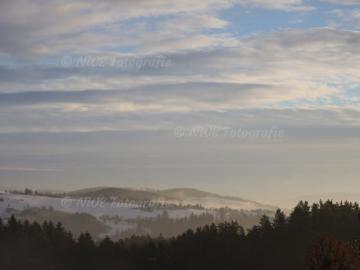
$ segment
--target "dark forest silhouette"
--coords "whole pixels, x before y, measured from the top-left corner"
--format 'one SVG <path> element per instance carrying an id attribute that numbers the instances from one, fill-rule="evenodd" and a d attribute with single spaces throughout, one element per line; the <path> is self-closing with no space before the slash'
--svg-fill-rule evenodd
<path id="1" fill-rule="evenodd" d="M 116 216 L 101 216 L 100 219 L 105 222 L 112 222 L 114 223 L 125 222 L 134 226 L 133 228 L 122 231 L 111 237 L 113 239 L 117 239 L 117 240 L 130 237 L 133 235 L 147 235 L 153 237 L 159 236 L 160 234 L 167 238 L 176 236 L 190 229 L 196 230 L 196 228 L 204 226 L 208 224 L 217 224 L 231 221 L 235 221 L 246 229 L 251 228 L 256 224 L 258 224 L 262 215 L 269 213 L 275 214 L 271 211 L 262 210 L 244 211 L 227 208 L 220 208 L 207 213 L 197 214 L 192 213 L 188 216 L 181 218 L 174 218 L 169 215 L 168 211 L 165 210 L 160 214 L 154 218 L 143 218 L 139 217 L 135 219 L 127 219 Z"/>
<path id="2" fill-rule="evenodd" d="M 37 223 L 21 222 L 13 217 L 5 223 L 0 222 L 0 270 L 53 270 L 132 269 L 160 270 L 165 269 L 247 269 L 251 270 L 264 269 L 285 270 L 298 269 L 321 270 L 351 270 L 360 269 L 359 243 L 360 235 L 359 205 L 351 203 L 335 203 L 329 201 L 311 205 L 306 202 L 300 202 L 294 209 L 288 217 L 279 209 L 272 219 L 264 215 L 259 224 L 246 232 L 237 222 L 227 222 L 216 225 L 212 224 L 201 227 L 171 238 L 157 237 L 135 236 L 114 242 L 107 238 L 96 244 L 89 233 L 83 233 L 76 239 L 59 224 L 45 222 L 41 225 Z"/>

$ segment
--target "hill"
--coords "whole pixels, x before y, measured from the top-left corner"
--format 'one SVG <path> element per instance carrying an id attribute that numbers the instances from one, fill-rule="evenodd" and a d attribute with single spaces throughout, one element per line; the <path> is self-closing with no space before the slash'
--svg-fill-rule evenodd
<path id="1" fill-rule="evenodd" d="M 200 205 L 205 208 L 222 208 L 226 207 L 239 210 L 255 210 L 259 209 L 275 211 L 277 207 L 237 197 L 225 196 L 190 188 L 178 188 L 162 190 L 139 190 L 127 188 L 103 187 L 97 187 L 99 188 L 83 189 L 68 193 L 67 196 L 74 198 L 89 198 L 93 199 L 106 198 L 110 200 L 129 201 L 137 201 L 141 202 L 148 201 L 172 204 L 191 205 Z"/>

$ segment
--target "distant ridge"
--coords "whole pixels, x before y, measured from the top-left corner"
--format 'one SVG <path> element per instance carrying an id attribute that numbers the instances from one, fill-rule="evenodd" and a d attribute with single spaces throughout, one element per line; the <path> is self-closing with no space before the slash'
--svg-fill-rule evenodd
<path id="1" fill-rule="evenodd" d="M 128 188 L 106 187 L 96 187 L 94 188 L 90 188 L 78 190 L 68 193 L 67 196 L 78 198 L 83 197 L 96 199 L 101 198 L 107 198 L 117 200 L 153 201 L 159 202 L 181 204 L 200 205 L 206 208 L 218 208 L 227 207 L 235 209 L 254 210 L 258 209 L 275 210 L 277 207 L 237 197 L 221 195 L 192 188 L 177 188 L 161 190 L 138 189 Z"/>

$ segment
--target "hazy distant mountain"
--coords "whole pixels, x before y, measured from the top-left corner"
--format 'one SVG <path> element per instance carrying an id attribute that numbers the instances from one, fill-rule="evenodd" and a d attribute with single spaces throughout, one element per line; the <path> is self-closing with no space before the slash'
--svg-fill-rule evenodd
<path id="1" fill-rule="evenodd" d="M 97 188 L 89 188 L 75 191 L 67 194 L 68 196 L 78 198 L 85 198 L 83 197 L 99 199 L 100 198 L 105 198 L 121 200 L 135 200 L 150 201 L 160 199 L 156 191 L 152 191 L 138 190 L 127 188 L 100 187 Z"/>
<path id="2" fill-rule="evenodd" d="M 206 208 L 217 208 L 228 207 L 233 209 L 254 210 L 258 209 L 275 210 L 275 206 L 263 204 L 257 202 L 236 197 L 225 196 L 189 188 L 179 188 L 155 191 L 156 190 L 140 190 L 125 188 L 101 187 L 96 188 L 85 189 L 72 192 L 67 194 L 68 196 L 76 198 L 84 197 L 93 199 L 104 198 L 115 200 L 153 201 L 155 202 L 170 203 L 186 205 L 200 205 Z"/>
<path id="3" fill-rule="evenodd" d="M 16 192 L 0 193 L 0 217 L 6 221 L 14 214 L 18 218 L 41 222 L 48 220 L 55 222 L 61 222 L 77 236 L 80 232 L 88 231 L 95 237 L 107 235 L 116 239 L 130 236 L 134 234 L 149 234 L 157 237 L 160 233 L 167 236 L 174 236 L 191 228 L 195 229 L 206 224 L 237 220 L 245 229 L 257 224 L 263 215 L 273 216 L 274 207 L 247 200 L 210 193 L 193 189 L 172 189 L 159 191 L 127 189 L 123 188 L 105 188 L 101 187 L 76 191 L 66 194 L 41 194 L 34 192 Z M 131 202 L 124 202 L 124 200 L 131 200 Z"/>

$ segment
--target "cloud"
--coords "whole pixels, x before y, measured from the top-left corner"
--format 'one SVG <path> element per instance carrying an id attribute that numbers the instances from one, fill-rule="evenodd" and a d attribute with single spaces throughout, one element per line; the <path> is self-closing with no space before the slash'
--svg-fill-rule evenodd
<path id="1" fill-rule="evenodd" d="M 16 167 L 0 167 L 0 171 L 7 172 L 53 172 L 62 171 L 58 169 L 48 169 L 34 168 Z"/>
<path id="2" fill-rule="evenodd" d="M 346 137 L 355 139 L 359 136 L 360 118 L 360 111 L 358 107 L 350 108 L 326 108 L 320 109 L 315 107 L 299 109 L 290 108 L 274 109 L 242 109 L 222 112 L 218 111 L 192 111 L 182 112 L 176 111 L 164 113 L 155 110 L 143 112 L 137 108 L 133 110 L 126 109 L 110 110 L 105 106 L 96 105 L 96 110 L 90 105 L 68 103 L 65 107 L 55 105 L 44 110 L 41 106 L 33 106 L 31 110 L 21 107 L 2 108 L 0 112 L 2 116 L 0 120 L 0 134 L 23 134 L 23 141 L 27 133 L 62 133 L 66 134 L 77 133 L 88 133 L 122 131 L 138 133 L 145 132 L 159 132 L 159 136 L 174 135 L 175 128 L 180 127 L 186 128 L 201 127 L 224 127 L 237 128 L 260 129 L 275 127 L 286 130 L 287 135 L 293 139 L 300 138 L 327 138 Z M 90 109 L 82 111 L 78 108 L 82 106 Z"/>
<path id="3" fill-rule="evenodd" d="M 358 5 L 360 4 L 359 1 L 355 0 L 321 0 L 322 2 L 326 2 L 335 4 L 344 5 Z"/>
<path id="4" fill-rule="evenodd" d="M 187 83 L 197 86 L 204 96 L 216 93 L 223 94 L 220 84 L 229 85 L 233 84 L 246 85 L 271 85 L 271 90 L 257 90 L 257 97 L 259 101 L 268 99 L 275 105 L 280 102 L 299 99 L 310 100 L 317 98 L 326 98 L 336 95 L 343 98 L 342 92 L 352 84 L 357 84 L 360 79 L 358 71 L 360 63 L 360 52 L 357 45 L 360 40 L 360 32 L 323 28 L 307 30 L 288 30 L 280 31 L 267 35 L 236 39 L 236 44 L 230 47 L 210 48 L 206 50 L 191 50 L 184 52 L 173 52 L 162 55 L 171 64 L 161 68 L 142 68 L 138 70 L 124 70 L 114 67 L 72 67 L 66 68 L 54 65 L 47 66 L 39 65 L 22 66 L 14 68 L 2 67 L 0 78 L 1 82 L 0 89 L 4 92 L 24 92 L 24 88 L 28 89 L 48 91 L 80 90 L 127 90 L 141 87 L 156 95 L 162 89 L 167 88 L 168 95 L 177 94 L 173 98 L 179 98 L 183 92 L 185 98 L 187 94 Z M 122 54 L 108 54 L 107 57 L 117 57 Z M 242 96 L 246 97 L 247 90 L 243 90 Z M 133 91 L 129 96 L 134 95 L 138 92 Z M 180 88 L 183 83 L 182 90 L 171 90 Z M 191 88 L 195 95 L 196 89 Z M 93 57 L 100 56 L 96 53 Z"/>
<path id="5" fill-rule="evenodd" d="M 179 36 L 179 31 L 186 34 L 203 29 L 224 28 L 228 23 L 219 18 L 218 12 L 236 5 L 251 7 L 260 7 L 268 9 L 293 10 L 299 10 L 310 9 L 300 0 L 279 0 L 275 1 L 259 0 L 203 0 L 195 2 L 188 0 L 182 0 L 170 3 L 164 0 L 140 1 L 108 1 L 92 0 L 88 1 L 80 0 L 73 1 L 67 0 L 55 1 L 33 0 L 5 0 L 1 2 L 0 19 L 0 53 L 21 58 L 30 58 L 42 56 L 47 56 L 68 51 L 77 51 L 88 52 L 106 48 L 114 50 L 118 50 L 125 46 L 135 46 L 134 42 L 149 29 L 144 29 L 138 37 L 139 28 L 150 26 L 157 21 L 162 22 L 164 17 L 171 15 L 174 19 L 166 22 L 164 28 L 158 30 L 157 38 L 162 34 L 169 39 L 171 45 Z M 194 37 L 198 43 L 208 45 L 212 43 L 211 35 L 198 35 Z M 135 24 L 136 32 L 132 31 Z M 148 35 L 148 39 L 152 36 Z"/>
<path id="6" fill-rule="evenodd" d="M 32 128 L 55 130 L 61 129 L 61 124 L 53 125 L 52 121 L 55 117 L 60 123 L 72 123 L 73 115 L 80 114 L 79 119 L 76 123 L 78 130 L 88 130 L 88 126 L 82 123 L 81 119 L 98 115 L 142 114 L 150 113 L 156 123 L 160 114 L 177 113 L 183 117 L 187 114 L 209 112 L 227 112 L 252 109 L 322 109 L 327 110 L 352 109 L 359 105 L 359 99 L 350 93 L 360 82 L 359 70 L 360 66 L 359 32 L 336 28 L 284 29 L 268 33 L 240 36 L 230 30 L 232 25 L 221 12 L 238 4 L 242 7 L 301 12 L 312 9 L 307 2 L 298 0 L 280 0 L 276 1 L 254 0 L 235 1 L 221 0 L 206 0 L 190 4 L 190 0 L 177 1 L 173 3 L 164 0 L 144 1 L 62 1 L 20 0 L 6 1 L 0 5 L 7 8 L 0 11 L 0 54 L 3 64 L 0 68 L 0 102 L 2 110 L 19 111 L 30 117 L 30 123 L 40 117 L 45 124 Z M 64 56 L 97 58 L 104 57 L 111 59 L 131 57 L 143 58 L 160 56 L 169 61 L 170 65 L 162 67 L 144 67 L 137 69 L 123 69 L 111 66 L 98 67 L 84 66 L 62 66 L 61 61 Z M 24 122 L 13 118 L 8 114 L 3 114 L 4 129 L 13 130 Z M 100 129 L 113 129 L 112 123 L 101 125 L 102 120 L 95 117 Z M 120 125 L 125 129 L 143 125 L 129 121 Z"/>
<path id="7" fill-rule="evenodd" d="M 41 105 L 45 109 L 48 104 L 79 104 L 79 107 L 73 107 L 74 111 L 77 108 L 82 111 L 96 110 L 119 111 L 127 112 L 128 111 L 182 112 L 195 111 L 222 111 L 235 110 L 241 108 L 272 106 L 280 102 L 289 101 L 299 99 L 312 100 L 338 94 L 336 89 L 327 88 L 302 82 L 294 82 L 295 86 L 283 84 L 249 84 L 205 82 L 207 83 L 192 82 L 194 83 L 186 83 L 155 85 L 147 85 L 142 87 L 119 90 L 98 90 L 76 91 L 64 91 L 9 93 L 0 94 L 0 105 L 5 106 Z M 64 106 L 65 109 L 69 107 Z"/>

